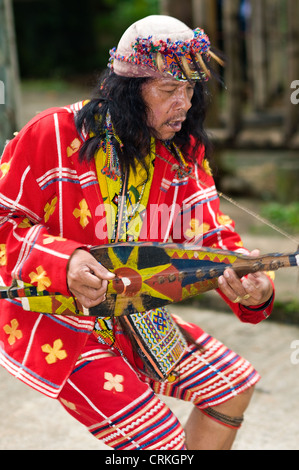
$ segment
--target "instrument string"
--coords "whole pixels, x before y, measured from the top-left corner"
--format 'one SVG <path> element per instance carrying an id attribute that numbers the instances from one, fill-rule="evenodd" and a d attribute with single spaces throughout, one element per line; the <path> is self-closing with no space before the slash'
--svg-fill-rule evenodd
<path id="1" fill-rule="evenodd" d="M 292 242 L 296 244 L 296 247 L 299 248 L 299 241 L 287 232 L 265 218 L 248 208 L 233 199 L 233 198 L 226 195 L 223 192 L 217 191 L 218 196 L 225 200 L 236 207 L 240 210 L 246 213 L 257 220 L 261 223 L 267 226 L 275 231 Z M 205 188 L 209 188 L 209 185 L 204 182 L 196 176 L 192 174 L 185 175 L 195 180 L 199 183 Z M 157 155 L 160 159 L 169 164 L 173 164 L 165 158 L 158 154 Z"/>
<path id="2" fill-rule="evenodd" d="M 299 241 L 292 236 L 288 233 L 276 225 L 265 218 L 261 216 L 255 212 L 239 203 L 230 197 L 226 195 L 221 192 L 218 192 L 219 197 L 221 197 L 231 204 L 236 206 L 239 209 L 243 211 L 249 215 L 253 217 L 259 221 L 280 234 L 294 243 L 295 243 L 297 248 L 299 249 Z"/>

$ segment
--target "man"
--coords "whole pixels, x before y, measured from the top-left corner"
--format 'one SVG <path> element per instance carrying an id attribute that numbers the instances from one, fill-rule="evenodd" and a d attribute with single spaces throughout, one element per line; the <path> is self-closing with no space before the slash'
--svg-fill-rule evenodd
<path id="1" fill-rule="evenodd" d="M 246 252 L 230 218 L 222 214 L 208 161 L 209 144 L 203 125 L 206 106 L 205 82 L 210 76 L 209 60 L 219 58 L 211 51 L 209 40 L 201 29 L 191 30 L 178 20 L 164 16 L 153 16 L 138 21 L 125 32 L 116 50 L 112 50 L 109 68 L 92 100 L 67 107 L 48 110 L 34 118 L 7 146 L 2 157 L 0 189 L 1 217 L 1 284 L 8 286 L 16 279 L 62 295 L 87 309 L 104 302 L 108 284 L 115 276 L 97 262 L 89 252 L 89 246 L 126 241 L 172 241 Z M 123 318 L 81 316 L 64 314 L 74 307 L 57 296 L 53 315 L 42 305 L 45 298 L 38 297 L 40 309 L 26 301 L 2 300 L 0 317 L 1 363 L 11 373 L 27 384 L 50 397 L 58 398 L 68 412 L 87 427 L 90 432 L 114 449 L 167 449 L 227 449 L 231 447 L 259 375 L 250 364 L 196 326 L 173 317 L 163 308 L 129 316 L 130 322 Z M 270 315 L 273 302 L 273 284 L 265 274 L 250 275 L 241 280 L 228 268 L 219 280 L 219 293 L 243 322 L 258 323 Z M 184 429 L 160 398 L 162 394 L 186 400 L 196 405 Z M 162 321 L 169 335 L 155 342 L 157 318 Z M 170 349 L 170 332 L 177 347 Z"/>

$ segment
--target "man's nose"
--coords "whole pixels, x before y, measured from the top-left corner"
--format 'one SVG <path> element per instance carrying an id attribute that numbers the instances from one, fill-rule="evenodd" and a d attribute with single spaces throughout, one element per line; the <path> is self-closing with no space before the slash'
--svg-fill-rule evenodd
<path id="1" fill-rule="evenodd" d="M 187 88 L 183 87 L 180 89 L 179 89 L 176 97 L 177 99 L 175 105 L 176 103 L 176 109 L 181 109 L 185 111 L 186 112 L 190 109 L 192 105 L 191 100 L 190 93 L 189 95 Z"/>

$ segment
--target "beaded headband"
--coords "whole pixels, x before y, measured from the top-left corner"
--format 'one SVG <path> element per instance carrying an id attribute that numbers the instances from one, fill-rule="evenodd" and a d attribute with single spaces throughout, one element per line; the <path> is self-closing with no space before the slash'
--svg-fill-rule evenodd
<path id="1" fill-rule="evenodd" d="M 139 36 L 124 47 L 113 48 L 110 52 L 110 59 L 108 65 L 116 74 L 131 77 L 162 76 L 171 76 L 178 80 L 208 80 L 211 75 L 208 65 L 211 58 L 217 61 L 220 65 L 224 65 L 223 61 L 214 53 L 210 49 L 211 45 L 208 37 L 202 29 L 198 28 L 192 31 L 188 29 L 188 38 L 192 35 L 191 39 L 186 39 L 186 30 L 183 35 L 179 32 L 176 36 L 182 36 L 183 40 L 180 39 L 175 41 L 168 37 L 164 39 L 157 39 L 160 33 L 146 37 Z M 169 18 L 173 22 L 183 25 L 180 21 Z M 121 53 L 125 50 L 125 54 Z M 160 36 L 165 36 L 165 33 Z"/>

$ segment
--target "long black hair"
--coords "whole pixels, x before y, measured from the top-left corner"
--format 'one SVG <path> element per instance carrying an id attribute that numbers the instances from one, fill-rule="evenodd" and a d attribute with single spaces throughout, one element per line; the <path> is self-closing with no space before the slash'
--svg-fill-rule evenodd
<path id="1" fill-rule="evenodd" d="M 83 130 L 92 136 L 86 140 L 80 151 L 80 159 L 90 161 L 94 156 L 105 136 L 106 130 L 106 117 L 109 110 L 115 131 L 121 141 L 122 145 L 115 139 L 114 144 L 117 150 L 119 160 L 122 171 L 131 168 L 135 169 L 135 160 L 140 161 L 145 167 L 144 160 L 150 151 L 150 143 L 154 130 L 149 128 L 147 124 L 147 109 L 141 94 L 142 85 L 152 78 L 130 78 L 119 76 L 109 70 L 101 77 L 91 99 L 78 113 L 76 117 L 76 126 L 79 133 Z M 196 81 L 191 107 L 183 124 L 181 131 L 175 135 L 173 142 L 178 145 L 185 159 L 190 162 L 194 161 L 196 157 L 196 147 L 204 145 L 207 158 L 212 147 L 204 128 L 204 122 L 206 115 L 208 93 L 204 82 Z M 191 153 L 186 151 L 190 140 L 190 134 L 195 138 L 196 144 Z"/>

